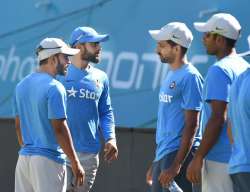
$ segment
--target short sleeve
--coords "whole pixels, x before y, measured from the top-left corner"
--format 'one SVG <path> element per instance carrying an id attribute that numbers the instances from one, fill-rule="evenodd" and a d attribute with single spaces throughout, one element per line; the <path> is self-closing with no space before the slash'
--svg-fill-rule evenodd
<path id="1" fill-rule="evenodd" d="M 48 92 L 48 118 L 51 119 L 57 119 L 66 118 L 66 92 L 63 86 L 62 85 L 60 86 L 56 85 L 52 87 L 51 87 Z"/>
<path id="2" fill-rule="evenodd" d="M 210 68 L 207 75 L 206 84 L 206 95 L 205 93 L 204 98 L 206 101 L 217 100 L 222 101 L 229 102 L 229 93 L 231 85 L 231 80 L 221 68 L 214 66 Z"/>
<path id="3" fill-rule="evenodd" d="M 201 95 L 203 86 L 203 81 L 202 77 L 196 74 L 189 74 L 185 80 L 184 79 L 184 84 L 182 92 L 183 99 L 182 104 L 182 108 L 186 110 L 195 110 L 200 111 L 201 109 L 202 99 Z"/>

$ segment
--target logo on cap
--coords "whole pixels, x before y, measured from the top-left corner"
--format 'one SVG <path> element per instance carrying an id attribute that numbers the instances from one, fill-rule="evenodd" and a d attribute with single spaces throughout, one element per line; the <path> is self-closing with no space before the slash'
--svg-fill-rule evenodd
<path id="1" fill-rule="evenodd" d="M 179 39 L 179 37 L 178 37 L 173 34 L 172 37 L 172 38 L 177 39 Z"/>
<path id="2" fill-rule="evenodd" d="M 216 30 L 221 31 L 225 30 L 216 26 L 215 29 Z"/>

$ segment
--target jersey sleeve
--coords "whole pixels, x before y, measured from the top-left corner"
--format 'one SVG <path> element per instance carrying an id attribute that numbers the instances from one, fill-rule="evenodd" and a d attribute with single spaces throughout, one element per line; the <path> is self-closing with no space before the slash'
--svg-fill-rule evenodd
<path id="1" fill-rule="evenodd" d="M 56 85 L 52 87 L 51 87 L 48 92 L 48 118 L 51 119 L 59 119 L 66 118 L 66 92 L 63 86 L 62 85 L 60 86 Z"/>
<path id="2" fill-rule="evenodd" d="M 232 83 L 231 80 L 222 69 L 216 66 L 214 66 L 210 68 L 207 75 L 206 84 L 207 84 L 206 89 L 206 94 L 204 95 L 204 99 L 208 102 L 212 100 L 215 100 L 229 102 L 229 94 L 230 88 Z"/>
<path id="3" fill-rule="evenodd" d="M 190 74 L 185 78 L 182 93 L 183 98 L 182 103 L 182 108 L 185 110 L 194 110 L 199 111 L 201 110 L 202 100 L 202 96 L 201 96 L 203 85 L 203 81 L 202 77 L 196 74 Z"/>
<path id="4" fill-rule="evenodd" d="M 100 122 L 100 126 L 103 136 L 105 140 L 106 141 L 110 139 L 115 139 L 115 126 L 113 110 L 111 104 L 111 102 L 109 90 L 109 84 L 107 76 L 104 81 L 104 86 L 103 91 L 100 98 L 98 106 Z"/>

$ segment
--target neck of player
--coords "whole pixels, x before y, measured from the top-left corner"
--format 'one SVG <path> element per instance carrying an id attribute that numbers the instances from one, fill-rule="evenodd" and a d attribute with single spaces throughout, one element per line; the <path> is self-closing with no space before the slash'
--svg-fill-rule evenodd
<path id="1" fill-rule="evenodd" d="M 236 55 L 236 49 L 234 48 L 227 48 L 219 50 L 217 54 L 216 55 L 217 60 L 219 60 L 227 56 L 232 55 Z"/>
<path id="2" fill-rule="evenodd" d="M 81 56 L 82 55 L 78 54 L 73 57 L 72 58 L 72 64 L 76 67 L 82 70 L 84 70 L 88 68 L 89 66 L 89 61 L 85 60 L 83 60 L 82 61 Z"/>
<path id="3" fill-rule="evenodd" d="M 170 62 L 170 66 L 172 70 L 176 70 L 180 68 L 184 65 L 188 63 L 187 56 L 186 55 L 183 57 L 176 57 L 174 61 L 171 63 Z"/>

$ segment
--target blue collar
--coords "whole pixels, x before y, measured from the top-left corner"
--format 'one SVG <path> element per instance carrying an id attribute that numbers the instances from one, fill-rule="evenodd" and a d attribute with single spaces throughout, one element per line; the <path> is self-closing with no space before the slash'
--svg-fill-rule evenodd
<path id="1" fill-rule="evenodd" d="M 83 77 L 87 75 L 92 71 L 93 67 L 94 66 L 89 66 L 91 67 L 87 70 L 82 70 L 78 68 L 72 64 L 71 63 L 68 67 L 68 71 L 66 77 L 66 81 L 78 80 L 83 78 Z"/>

